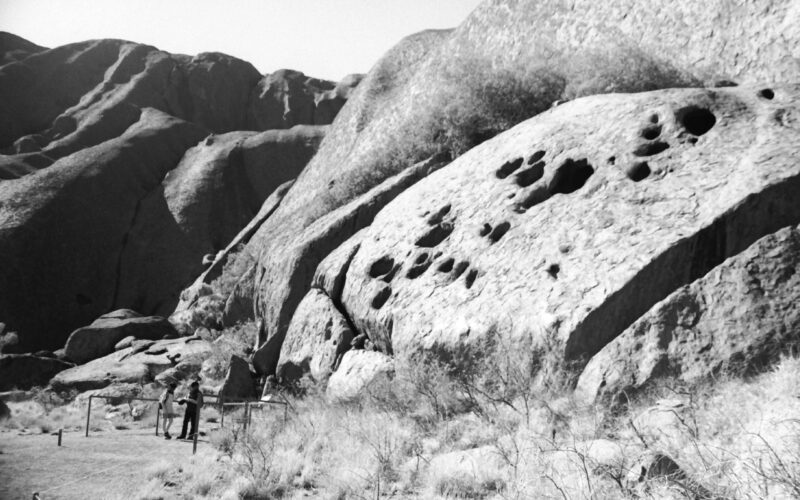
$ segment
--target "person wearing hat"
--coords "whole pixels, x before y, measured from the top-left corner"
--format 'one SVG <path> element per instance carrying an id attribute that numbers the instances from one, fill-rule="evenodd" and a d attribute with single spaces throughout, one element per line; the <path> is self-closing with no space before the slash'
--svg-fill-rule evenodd
<path id="1" fill-rule="evenodd" d="M 174 393 L 177 384 L 174 382 L 170 382 L 167 388 L 159 399 L 159 403 L 162 410 L 162 414 L 163 420 L 162 420 L 165 439 L 169 440 L 172 437 L 169 433 L 169 429 L 172 424 L 174 419 L 177 415 L 173 409 Z"/>

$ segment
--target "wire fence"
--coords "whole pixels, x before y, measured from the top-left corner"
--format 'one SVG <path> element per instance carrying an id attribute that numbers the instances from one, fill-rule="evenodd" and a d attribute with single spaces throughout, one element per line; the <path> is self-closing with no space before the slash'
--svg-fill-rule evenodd
<path id="1" fill-rule="evenodd" d="M 225 427 L 225 409 L 241 407 L 243 411 L 242 416 L 234 416 L 234 422 L 241 424 L 245 432 L 252 424 L 253 411 L 263 411 L 268 408 L 283 406 L 283 418 L 284 424 L 288 417 L 288 409 L 289 405 L 286 400 L 264 400 L 241 398 L 231 398 L 210 394 L 203 394 L 204 399 L 215 400 L 197 408 L 194 414 L 194 421 L 192 427 L 195 431 L 192 436 L 192 454 L 196 454 L 199 430 L 200 415 L 203 407 L 217 408 L 220 416 L 220 429 Z M 158 436 L 162 410 L 159 399 L 138 397 L 122 397 L 118 395 L 100 395 L 89 395 L 86 417 L 85 437 L 89 436 L 91 417 L 91 412 L 93 399 L 116 400 L 122 400 L 129 404 L 133 401 L 143 401 L 157 404 L 154 433 Z"/>

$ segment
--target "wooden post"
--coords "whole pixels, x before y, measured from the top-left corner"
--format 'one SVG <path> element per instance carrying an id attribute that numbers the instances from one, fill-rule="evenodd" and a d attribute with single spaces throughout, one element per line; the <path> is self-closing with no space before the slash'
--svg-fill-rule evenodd
<path id="1" fill-rule="evenodd" d="M 85 437 L 88 437 L 89 433 L 90 418 L 92 401 L 93 396 L 89 396 L 88 404 L 86 422 Z"/>
<path id="2" fill-rule="evenodd" d="M 249 410 L 250 410 L 247 416 L 247 423 L 248 427 L 250 427 L 252 422 L 252 411 L 254 407 L 251 405 Z"/>
<path id="3" fill-rule="evenodd" d="M 220 404 L 220 428 L 224 428 L 224 395 L 221 395 L 219 400 Z"/>
<path id="4" fill-rule="evenodd" d="M 247 430 L 248 423 L 249 407 L 249 401 L 246 401 L 244 407 L 243 423 L 244 431 L 245 433 Z"/>
<path id="5" fill-rule="evenodd" d="M 196 454 L 197 445 L 198 437 L 200 431 L 199 426 L 200 406 L 196 404 L 196 411 L 194 421 L 195 419 L 194 425 L 193 448 L 193 455 Z"/>
<path id="6" fill-rule="evenodd" d="M 58 446 L 60 447 L 62 444 L 62 435 L 63 429 L 59 429 L 58 434 Z"/>
<path id="7" fill-rule="evenodd" d="M 284 414 L 283 423 L 285 424 L 287 420 L 288 408 L 288 404 L 284 404 Z"/>
<path id="8" fill-rule="evenodd" d="M 159 434 L 159 423 L 161 411 L 161 406 L 160 401 L 157 408 L 157 414 L 155 424 L 155 435 L 158 436 Z"/>

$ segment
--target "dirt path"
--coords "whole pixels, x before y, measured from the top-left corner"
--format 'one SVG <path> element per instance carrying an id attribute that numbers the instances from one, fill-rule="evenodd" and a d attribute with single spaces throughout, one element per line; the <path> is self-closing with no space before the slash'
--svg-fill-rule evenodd
<path id="1" fill-rule="evenodd" d="M 125 498 L 135 494 L 147 482 L 146 469 L 154 463 L 163 460 L 174 463 L 187 461 L 191 456 L 193 444 L 189 441 L 166 440 L 155 436 L 152 429 L 93 432 L 87 439 L 81 431 L 64 432 L 61 448 L 57 446 L 57 436 L 47 434 L 31 435 L 20 435 L 15 431 L 0 432 L 0 500 L 31 499 L 33 492 L 39 491 L 42 500 L 59 499 L 92 499 Z M 198 455 L 209 450 L 209 443 L 201 440 L 198 444 Z"/>

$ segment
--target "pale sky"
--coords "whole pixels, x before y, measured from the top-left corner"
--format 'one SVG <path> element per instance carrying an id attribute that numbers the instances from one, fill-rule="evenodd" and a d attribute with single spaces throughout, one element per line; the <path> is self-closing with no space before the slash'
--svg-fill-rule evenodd
<path id="1" fill-rule="evenodd" d="M 7 31 L 47 47 L 97 38 L 119 38 L 148 44 L 173 53 L 193 54 L 210 51 L 223 52 L 251 62 L 262 74 L 284 68 L 297 69 L 311 76 L 337 80 L 350 73 L 366 73 L 380 56 L 405 36 L 426 29 L 455 27 L 479 4 L 480 0 L 129 0 L 0 0 L 0 31 Z"/>

